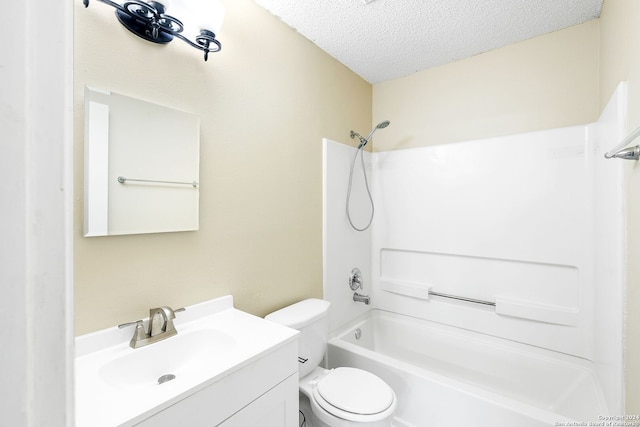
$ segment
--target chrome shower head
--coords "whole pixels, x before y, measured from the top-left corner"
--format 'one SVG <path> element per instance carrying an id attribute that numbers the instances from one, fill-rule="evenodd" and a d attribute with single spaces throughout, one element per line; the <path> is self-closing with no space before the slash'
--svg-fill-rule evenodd
<path id="1" fill-rule="evenodd" d="M 390 121 L 386 120 L 377 124 L 366 138 L 363 137 L 359 134 L 351 130 L 350 135 L 352 139 L 356 137 L 357 135 L 358 139 L 359 137 L 360 143 L 357 148 L 359 149 L 364 147 L 369 141 L 370 139 L 377 129 L 382 129 L 387 127 L 390 123 Z"/>

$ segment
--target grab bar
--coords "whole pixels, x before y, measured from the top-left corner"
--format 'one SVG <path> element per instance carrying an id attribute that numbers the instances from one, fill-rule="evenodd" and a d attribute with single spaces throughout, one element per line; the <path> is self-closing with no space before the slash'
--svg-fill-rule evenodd
<path id="1" fill-rule="evenodd" d="M 435 296 L 439 297 L 452 299 L 467 302 L 496 307 L 496 303 L 494 302 L 465 297 L 448 294 L 431 291 L 429 288 L 428 295 L 431 296 Z"/>
<path id="2" fill-rule="evenodd" d="M 128 181 L 135 182 L 159 183 L 164 184 L 190 185 L 197 189 L 199 183 L 195 181 L 191 182 L 170 181 L 154 180 L 137 179 L 127 178 L 120 175 L 117 179 L 118 183 L 124 184 Z"/>
<path id="3" fill-rule="evenodd" d="M 381 283 L 381 288 L 386 291 L 415 298 L 424 299 L 429 299 L 429 297 L 433 296 L 452 299 L 467 302 L 496 307 L 496 303 L 494 302 L 465 297 L 449 294 L 432 291 L 431 286 L 427 285 L 427 286 L 416 283 L 382 280 Z"/>
<path id="4" fill-rule="evenodd" d="M 640 136 L 640 127 L 638 127 L 622 141 L 612 149 L 606 153 L 605 153 L 604 157 L 608 159 L 614 158 L 618 158 L 630 160 L 640 160 L 640 144 L 633 147 L 626 148 L 631 142 Z"/>
<path id="5" fill-rule="evenodd" d="M 518 318 L 566 326 L 577 326 L 580 321 L 580 307 L 569 305 L 564 306 L 521 299 L 507 296 L 495 295 L 495 302 L 464 297 L 432 291 L 430 285 L 392 280 L 380 280 L 380 286 L 384 291 L 408 297 L 427 300 L 432 296 L 453 299 L 493 307 L 498 315 Z"/>

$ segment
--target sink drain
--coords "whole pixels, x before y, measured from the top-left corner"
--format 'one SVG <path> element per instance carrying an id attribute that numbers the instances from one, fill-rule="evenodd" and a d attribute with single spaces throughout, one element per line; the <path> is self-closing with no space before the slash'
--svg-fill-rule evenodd
<path id="1" fill-rule="evenodd" d="M 162 376 L 158 378 L 158 383 L 159 385 L 164 383 L 175 379 L 176 377 L 175 375 L 171 374 L 165 374 L 167 375 L 162 375 Z"/>

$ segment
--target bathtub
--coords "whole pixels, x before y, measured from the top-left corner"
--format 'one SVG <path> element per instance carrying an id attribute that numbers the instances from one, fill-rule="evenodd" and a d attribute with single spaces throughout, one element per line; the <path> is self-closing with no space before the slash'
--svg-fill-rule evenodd
<path id="1" fill-rule="evenodd" d="M 597 421 L 608 414 L 604 398 L 599 386 L 592 363 L 583 359 L 515 342 L 415 318 L 374 309 L 335 333 L 328 343 L 326 357 L 327 367 L 349 366 L 365 369 L 384 379 L 394 390 L 398 398 L 395 427 L 456 427 L 460 426 L 527 427 L 588 425 L 589 421 Z"/>

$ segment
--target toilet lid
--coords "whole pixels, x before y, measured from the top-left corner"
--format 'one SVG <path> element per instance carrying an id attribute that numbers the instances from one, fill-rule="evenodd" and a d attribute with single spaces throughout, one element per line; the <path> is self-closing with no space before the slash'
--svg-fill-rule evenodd
<path id="1" fill-rule="evenodd" d="M 369 372 L 355 368 L 341 367 L 333 370 L 319 381 L 316 387 L 318 394 L 329 404 L 343 411 L 354 414 L 369 415 L 383 412 L 391 406 L 394 400 L 394 394 L 392 390 L 383 380 Z"/>

